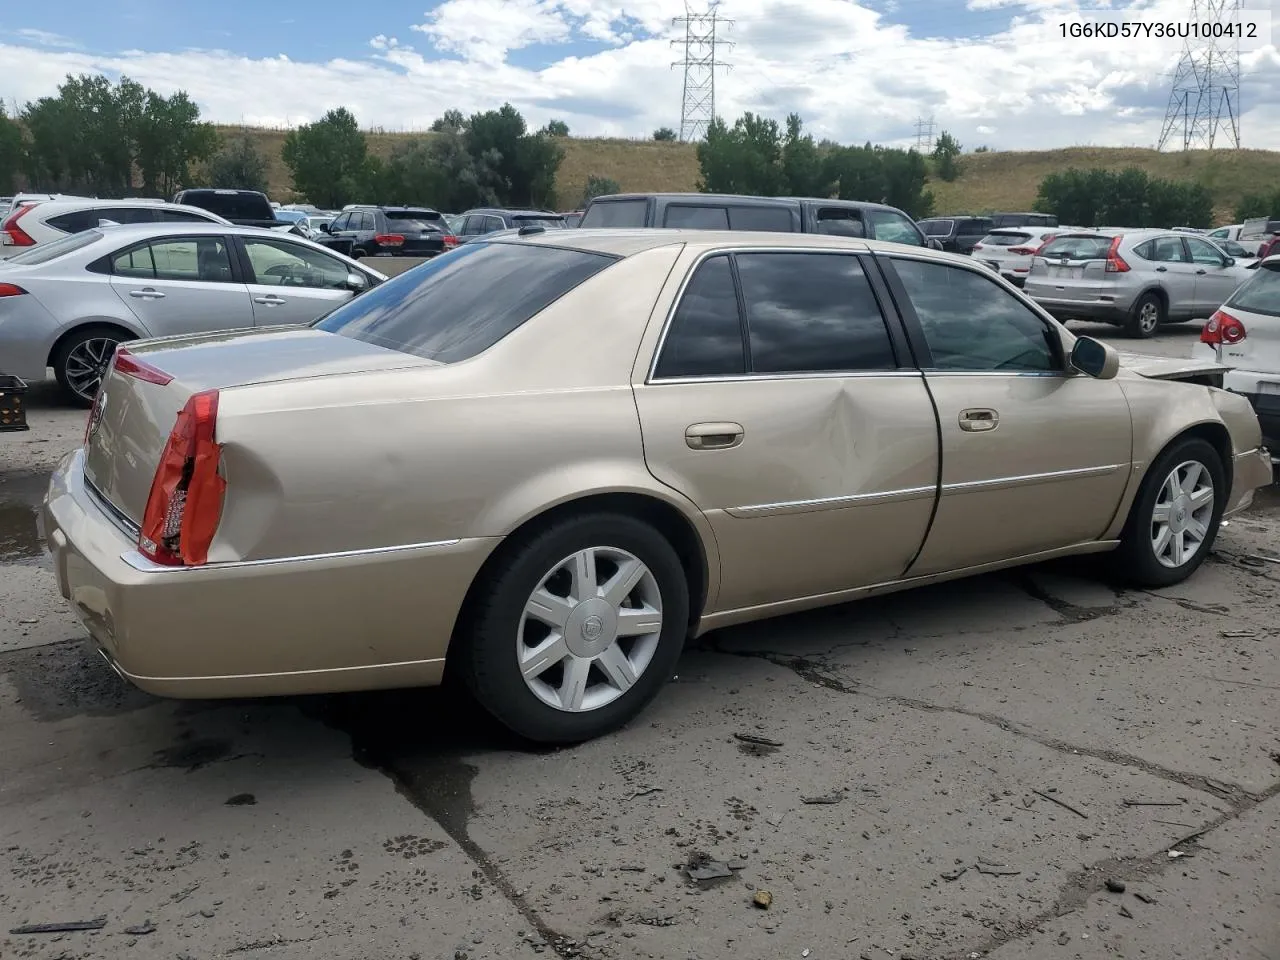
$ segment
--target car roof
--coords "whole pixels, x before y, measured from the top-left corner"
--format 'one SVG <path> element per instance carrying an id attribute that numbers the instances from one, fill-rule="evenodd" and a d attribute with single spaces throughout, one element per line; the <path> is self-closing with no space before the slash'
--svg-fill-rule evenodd
<path id="1" fill-rule="evenodd" d="M 626 257 L 664 246 L 684 245 L 703 252 L 721 248 L 764 247 L 778 249 L 810 249 L 894 253 L 953 262 L 972 263 L 971 258 L 945 253 L 928 248 L 868 239 L 809 233 L 656 228 L 609 229 L 578 228 L 569 231 L 554 230 L 523 235 L 509 235 L 491 242 L 555 246 Z"/>
<path id="2" fill-rule="evenodd" d="M 636 192 L 603 195 L 592 199 L 592 203 L 643 199 L 668 200 L 695 200 L 766 206 L 771 205 L 789 205 L 804 202 L 820 203 L 836 207 L 867 209 L 880 209 L 901 212 L 898 208 L 885 204 L 867 201 L 815 197 L 789 196 L 766 197 L 755 195 L 685 192 Z"/>
<path id="3" fill-rule="evenodd" d="M 42 201 L 36 205 L 43 214 L 53 211 L 68 211 L 99 208 L 100 207 L 117 207 L 147 209 L 166 209 L 184 212 L 190 212 L 193 208 L 189 205 L 180 205 L 165 201 L 140 198 L 110 199 L 78 198 L 59 198 Z M 200 208 L 194 208 L 205 214 L 213 215 L 211 211 L 205 211 Z"/>

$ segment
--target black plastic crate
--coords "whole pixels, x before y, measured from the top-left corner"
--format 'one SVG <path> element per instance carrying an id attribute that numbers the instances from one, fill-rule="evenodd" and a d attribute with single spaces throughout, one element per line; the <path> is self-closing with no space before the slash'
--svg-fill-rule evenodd
<path id="1" fill-rule="evenodd" d="M 0 432 L 27 430 L 29 426 L 26 420 L 25 395 L 28 385 L 22 380 L 14 376 L 0 374 Z"/>

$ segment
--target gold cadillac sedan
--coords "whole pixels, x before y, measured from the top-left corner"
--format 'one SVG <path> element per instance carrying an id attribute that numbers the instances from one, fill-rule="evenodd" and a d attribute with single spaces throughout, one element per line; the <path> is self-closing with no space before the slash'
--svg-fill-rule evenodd
<path id="1" fill-rule="evenodd" d="M 307 327 L 195 335 L 127 343 L 116 352 L 88 422 L 84 448 L 66 457 L 53 476 L 41 517 L 62 590 L 114 669 L 142 689 L 172 697 L 241 697 L 428 685 L 456 675 L 499 720 L 530 740 L 572 743 L 611 731 L 639 712 L 671 676 L 685 639 L 714 628 L 1048 558 L 1113 550 L 1121 573 L 1147 587 L 1182 581 L 1206 558 L 1222 518 L 1245 508 L 1273 473 L 1248 400 L 1212 386 L 1222 369 L 1202 362 L 1120 357 L 1109 345 L 1074 336 L 1012 287 L 970 259 L 894 244 L 825 236 L 650 230 L 571 230 L 471 243 L 366 292 Z"/>

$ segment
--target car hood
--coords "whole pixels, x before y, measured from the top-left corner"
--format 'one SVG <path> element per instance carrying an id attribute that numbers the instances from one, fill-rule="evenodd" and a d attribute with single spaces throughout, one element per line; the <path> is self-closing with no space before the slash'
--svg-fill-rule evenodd
<path id="1" fill-rule="evenodd" d="M 1189 379 L 1224 373 L 1231 368 L 1218 362 L 1191 358 L 1183 358 L 1121 353 L 1120 364 L 1125 369 L 1150 379 L 1173 380 Z"/>

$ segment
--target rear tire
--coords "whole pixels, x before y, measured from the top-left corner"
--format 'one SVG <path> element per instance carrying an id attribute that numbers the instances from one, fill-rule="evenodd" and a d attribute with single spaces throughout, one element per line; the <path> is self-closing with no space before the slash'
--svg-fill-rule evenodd
<path id="1" fill-rule="evenodd" d="M 1129 336 L 1142 339 L 1149 338 L 1155 334 L 1159 326 L 1167 322 L 1167 312 L 1162 298 L 1154 292 L 1147 292 L 1139 298 L 1123 328 Z"/>
<path id="2" fill-rule="evenodd" d="M 1146 588 L 1164 587 L 1184 581 L 1202 564 L 1212 549 L 1228 493 L 1221 456 L 1211 444 L 1200 438 L 1188 437 L 1176 441 L 1154 461 L 1133 504 L 1121 538 L 1122 544 L 1113 556 L 1116 574 L 1136 586 Z"/>
<path id="3" fill-rule="evenodd" d="M 92 406 L 99 386 L 118 344 L 134 339 L 132 335 L 114 327 L 102 326 L 91 326 L 75 331 L 59 345 L 52 359 L 55 376 L 66 397 L 74 404 L 86 408 Z"/>
<path id="4" fill-rule="evenodd" d="M 625 515 L 600 513 L 569 517 L 510 546 L 478 585 L 457 640 L 457 672 L 483 707 L 517 735 L 538 743 L 563 744 L 585 741 L 616 730 L 637 715 L 658 694 L 674 672 L 688 629 L 688 586 L 680 560 L 669 542 L 650 525 Z"/>

